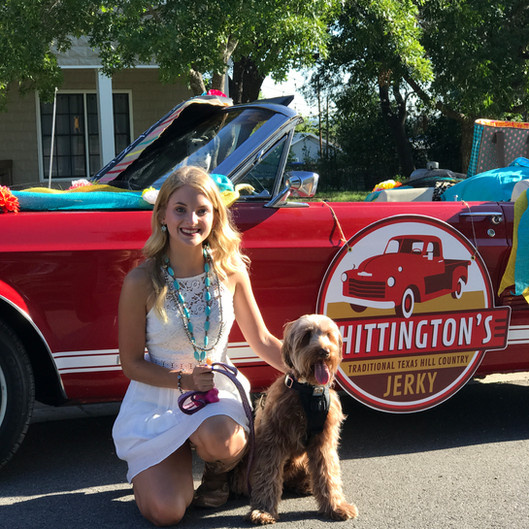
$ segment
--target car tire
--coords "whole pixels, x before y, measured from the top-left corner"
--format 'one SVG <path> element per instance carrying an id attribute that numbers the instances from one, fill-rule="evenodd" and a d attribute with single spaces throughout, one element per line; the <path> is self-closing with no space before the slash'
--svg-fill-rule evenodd
<path id="1" fill-rule="evenodd" d="M 33 410 L 35 390 L 33 374 L 29 358 L 19 338 L 4 322 L 0 321 L 0 468 L 9 461 L 20 445 L 27 431 Z"/>
<path id="2" fill-rule="evenodd" d="M 462 297 L 464 286 L 465 288 L 466 283 L 463 277 L 460 277 L 457 282 L 456 287 L 452 293 L 451 292 L 451 296 L 455 299 L 459 299 Z"/>
<path id="3" fill-rule="evenodd" d="M 398 317 L 409 318 L 413 313 L 415 302 L 415 293 L 412 287 L 408 287 L 404 292 L 401 299 L 401 303 L 396 307 L 396 313 Z"/>
<path id="4" fill-rule="evenodd" d="M 367 307 L 365 306 L 354 304 L 351 303 L 350 306 L 353 311 L 357 313 L 361 313 L 365 311 Z"/>

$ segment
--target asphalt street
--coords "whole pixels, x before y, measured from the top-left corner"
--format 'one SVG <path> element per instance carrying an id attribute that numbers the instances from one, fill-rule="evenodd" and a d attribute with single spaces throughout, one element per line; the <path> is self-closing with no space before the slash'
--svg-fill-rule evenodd
<path id="1" fill-rule="evenodd" d="M 345 495 L 359 507 L 360 515 L 356 521 L 334 522 L 318 517 L 313 497 L 285 497 L 280 506 L 281 517 L 277 527 L 315 528 L 388 529 L 495 528 L 524 529 L 529 527 L 529 377 L 519 380 L 472 382 L 441 406 L 428 411 L 409 415 L 389 415 L 371 410 L 344 396 L 342 401 L 348 417 L 344 425 L 340 452 Z M 148 528 L 152 526 L 141 517 L 135 506 L 130 488 L 125 479 L 125 464 L 116 458 L 111 438 L 111 429 L 117 407 L 109 405 L 58 410 L 38 409 L 25 441 L 13 460 L 0 473 L 0 529 L 52 529 Z M 247 528 L 251 526 L 243 518 L 248 508 L 246 499 L 234 499 L 225 507 L 215 511 L 191 509 L 179 528 Z M 201 466 L 197 460 L 195 467 L 195 479 L 200 480 Z"/>

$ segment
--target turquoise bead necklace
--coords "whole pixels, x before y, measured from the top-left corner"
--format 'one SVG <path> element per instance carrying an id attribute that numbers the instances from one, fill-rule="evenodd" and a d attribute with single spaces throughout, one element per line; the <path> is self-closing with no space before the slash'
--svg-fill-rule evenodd
<path id="1" fill-rule="evenodd" d="M 164 263 L 164 270 L 166 274 L 166 280 L 169 286 L 169 294 L 175 302 L 181 317 L 186 335 L 193 347 L 195 360 L 199 363 L 203 363 L 206 360 L 207 354 L 217 346 L 223 331 L 223 319 L 219 280 L 212 263 L 212 259 L 209 246 L 204 245 L 203 250 L 205 279 L 204 280 L 204 300 L 206 305 L 205 310 L 204 337 L 204 344 L 201 348 L 197 343 L 194 333 L 193 325 L 190 320 L 190 314 L 189 309 L 182 292 L 179 281 L 175 276 L 174 271 L 170 264 L 169 258 L 165 256 Z M 219 303 L 220 325 L 217 337 L 214 343 L 210 347 L 209 342 L 210 319 L 212 300 L 213 298 L 211 290 L 211 273 L 213 272 L 217 289 L 219 293 Z"/>

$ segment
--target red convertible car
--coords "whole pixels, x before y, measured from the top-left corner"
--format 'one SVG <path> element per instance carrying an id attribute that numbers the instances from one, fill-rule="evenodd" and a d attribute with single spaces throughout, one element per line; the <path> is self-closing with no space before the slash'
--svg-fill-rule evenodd
<path id="1" fill-rule="evenodd" d="M 223 97 L 200 97 L 178 105 L 94 177 L 94 192 L 18 193 L 21 212 L 0 214 L 0 466 L 10 458 L 23 439 L 36 400 L 49 404 L 113 401 L 121 399 L 129 382 L 121 372 L 117 338 L 117 308 L 122 279 L 142 259 L 141 250 L 150 232 L 151 206 L 141 197 L 145 188 L 159 188 L 168 172 L 183 164 L 199 165 L 210 172 L 225 175 L 236 185 L 246 183 L 239 199 L 231 207 L 250 261 L 254 291 L 268 328 L 279 337 L 286 322 L 306 313 L 323 312 L 338 321 L 344 340 L 343 360 L 336 383 L 344 392 L 373 408 L 396 413 L 424 410 L 447 399 L 475 375 L 529 369 L 529 309 L 523 298 L 508 291 L 499 298 L 498 288 L 510 254 L 513 232 L 513 203 L 441 202 L 344 203 L 292 200 L 292 196 L 313 197 L 319 177 L 313 173 L 289 172 L 289 148 L 300 117 L 288 107 L 289 97 L 234 106 Z M 406 319 L 392 307 L 370 307 L 355 313 L 342 289 L 342 275 L 372 256 L 380 255 L 393 237 L 411 233 L 440 239 L 445 253 L 469 262 L 464 291 L 458 300 L 447 294 L 416 304 Z M 255 391 L 263 390 L 278 374 L 254 355 L 235 326 L 230 337 L 229 354 L 236 365 L 249 377 Z"/>

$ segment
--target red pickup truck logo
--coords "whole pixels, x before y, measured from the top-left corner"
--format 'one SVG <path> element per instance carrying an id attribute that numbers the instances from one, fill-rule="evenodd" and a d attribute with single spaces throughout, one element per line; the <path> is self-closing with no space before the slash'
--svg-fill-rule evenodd
<path id="1" fill-rule="evenodd" d="M 449 293 L 456 299 L 460 299 L 468 279 L 468 267 L 471 261 L 463 259 L 449 259 L 444 257 L 441 238 L 430 235 L 407 235 L 393 237 L 388 241 L 383 253 L 368 258 L 357 267 L 344 272 L 342 276 L 344 297 L 348 299 L 353 310 L 360 312 L 369 307 L 385 309 L 394 308 L 398 317 L 409 318 L 413 313 L 415 304 L 433 299 Z"/>
<path id="2" fill-rule="evenodd" d="M 340 328 L 344 342 L 343 359 L 337 375 L 338 384 L 360 401 L 378 410 L 402 413 L 424 410 L 441 403 L 458 391 L 475 373 L 487 350 L 506 348 L 511 308 L 494 306 L 494 294 L 486 266 L 474 244 L 451 225 L 430 217 L 415 215 L 397 215 L 372 223 L 357 233 L 340 249 L 327 271 L 320 289 L 316 310 L 334 319 Z"/>

